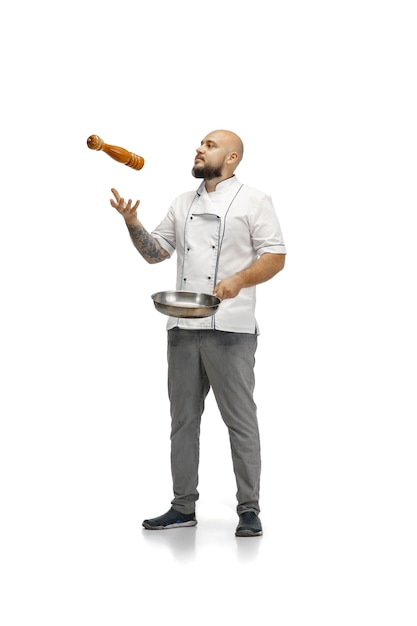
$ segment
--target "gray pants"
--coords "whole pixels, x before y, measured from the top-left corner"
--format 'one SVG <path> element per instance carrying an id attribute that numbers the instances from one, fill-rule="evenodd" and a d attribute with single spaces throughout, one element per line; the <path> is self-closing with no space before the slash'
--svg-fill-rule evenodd
<path id="1" fill-rule="evenodd" d="M 168 388 L 171 410 L 171 461 L 174 495 L 172 502 L 174 509 L 191 514 L 195 509 L 195 503 L 199 496 L 197 488 L 198 480 L 200 424 L 207 393 L 212 389 L 223 420 L 228 429 L 237 488 L 237 512 L 252 511 L 259 513 L 259 494 L 261 465 L 259 436 L 256 407 L 253 396 L 255 382 L 254 370 L 257 334 L 236 333 L 210 330 L 184 330 L 176 328 L 168 331 Z M 213 449 L 213 463 L 217 453 Z"/>

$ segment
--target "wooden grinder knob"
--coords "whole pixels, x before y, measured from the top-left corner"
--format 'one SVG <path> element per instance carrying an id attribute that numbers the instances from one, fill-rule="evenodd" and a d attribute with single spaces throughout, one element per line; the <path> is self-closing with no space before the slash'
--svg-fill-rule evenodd
<path id="1" fill-rule="evenodd" d="M 121 147 L 107 144 L 97 135 L 91 135 L 87 140 L 87 145 L 90 149 L 104 152 L 113 159 L 133 169 L 138 170 L 142 169 L 144 162 L 143 157 L 137 155 Z"/>

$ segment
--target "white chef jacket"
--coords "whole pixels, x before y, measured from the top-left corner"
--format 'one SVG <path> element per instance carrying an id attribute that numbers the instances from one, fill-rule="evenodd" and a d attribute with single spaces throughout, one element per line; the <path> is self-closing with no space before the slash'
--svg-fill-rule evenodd
<path id="1" fill-rule="evenodd" d="M 233 176 L 217 184 L 215 191 L 207 193 L 204 180 L 197 190 L 183 193 L 174 200 L 166 216 L 151 234 L 170 255 L 177 251 L 177 282 L 176 289 L 211 294 L 217 282 L 249 267 L 264 253 L 286 253 L 280 226 L 271 198 L 262 192 L 242 184 Z M 177 327 L 187 329 L 213 329 L 232 332 L 249 333 L 259 333 L 255 317 L 256 287 L 243 288 L 236 297 L 222 301 L 215 315 L 196 319 L 169 317 L 166 329 Z"/>

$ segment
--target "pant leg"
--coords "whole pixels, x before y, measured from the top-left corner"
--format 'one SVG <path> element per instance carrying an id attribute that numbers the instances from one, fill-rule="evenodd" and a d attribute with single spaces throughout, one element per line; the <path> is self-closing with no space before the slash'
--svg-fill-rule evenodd
<path id="1" fill-rule="evenodd" d="M 209 382 L 200 355 L 200 331 L 176 329 L 168 330 L 168 389 L 171 412 L 171 467 L 173 483 L 174 498 L 171 503 L 175 509 L 185 513 L 192 513 L 195 509 L 195 504 L 199 496 L 197 488 L 198 482 L 199 448 L 201 416 L 204 410 L 205 399 L 210 388 Z"/>
<path id="2" fill-rule="evenodd" d="M 205 331 L 204 340 L 202 344 L 202 359 L 221 414 L 229 432 L 233 465 L 237 486 L 237 513 L 249 510 L 259 513 L 259 499 L 261 466 L 260 441 L 256 406 L 253 395 L 255 384 L 254 368 L 257 343 L 257 336 L 253 334 L 224 332 L 220 331 Z"/>

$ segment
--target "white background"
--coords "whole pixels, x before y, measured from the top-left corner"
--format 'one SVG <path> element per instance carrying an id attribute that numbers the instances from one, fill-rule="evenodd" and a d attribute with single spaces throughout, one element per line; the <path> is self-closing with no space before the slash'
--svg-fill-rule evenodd
<path id="1" fill-rule="evenodd" d="M 69 626 L 254 622 L 287 626 L 416 625 L 416 262 L 416 22 L 411 1 L 287 1 L 135 2 L 127 0 L 61 4 L 42 0 L 7 3 L 1 10 L 1 369 L 1 621 L 4 626 Z M 175 287 L 175 261 L 149 267 L 132 247 L 122 219 L 109 205 L 110 187 L 141 201 L 140 217 L 149 230 L 156 226 L 177 193 L 197 187 L 191 173 L 195 149 L 204 135 L 217 128 L 234 129 L 245 141 L 245 157 L 237 173 L 240 180 L 272 195 L 289 252 L 284 273 L 258 288 L 258 319 L 261 329 L 256 368 L 256 389 L 263 450 L 262 515 L 265 535 L 260 539 L 236 540 L 235 488 L 226 432 L 210 395 L 202 427 L 198 528 L 154 533 L 142 531 L 141 520 L 165 512 L 171 498 L 168 406 L 166 397 L 165 318 L 153 309 L 151 292 Z M 145 157 L 145 167 L 138 173 L 85 146 L 91 133 Z"/>

